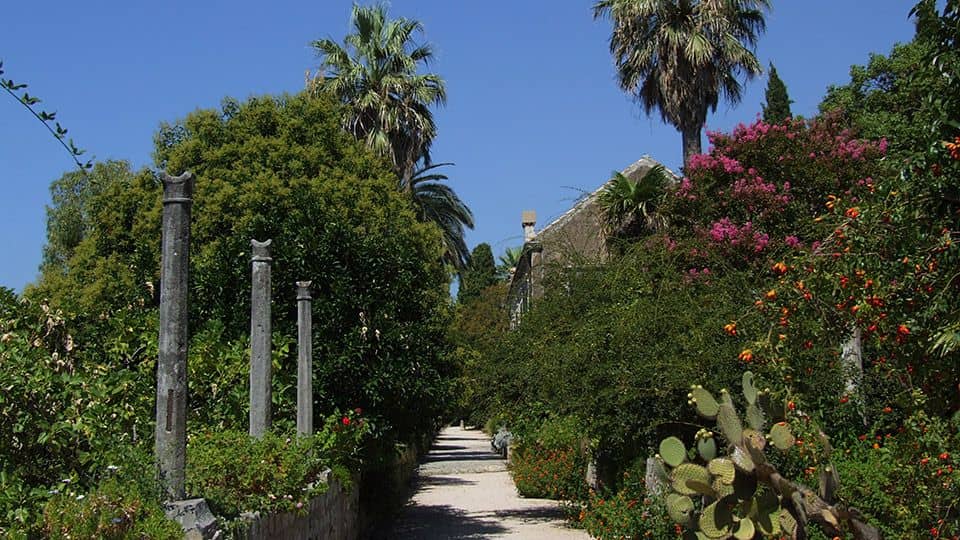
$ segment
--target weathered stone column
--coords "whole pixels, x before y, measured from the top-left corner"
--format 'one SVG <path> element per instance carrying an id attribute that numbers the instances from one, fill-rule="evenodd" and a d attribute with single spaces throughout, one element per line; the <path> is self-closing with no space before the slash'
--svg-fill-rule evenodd
<path id="1" fill-rule="evenodd" d="M 163 174 L 162 258 L 161 269 L 159 351 L 157 370 L 156 426 L 155 433 L 155 455 L 160 480 L 168 500 L 179 500 L 185 498 L 186 418 L 188 334 L 188 285 L 190 220 L 194 178 L 189 171 L 178 177 Z"/>
<path id="2" fill-rule="evenodd" d="M 250 395 L 249 435 L 260 438 L 270 427 L 271 419 L 271 269 L 270 247 L 272 240 L 262 242 L 252 240 L 251 332 Z"/>
<path id="3" fill-rule="evenodd" d="M 297 288 L 298 314 L 298 361 L 297 384 L 297 433 L 303 435 L 313 435 L 313 404 L 312 381 L 312 300 L 310 288 L 311 281 L 296 282 Z"/>

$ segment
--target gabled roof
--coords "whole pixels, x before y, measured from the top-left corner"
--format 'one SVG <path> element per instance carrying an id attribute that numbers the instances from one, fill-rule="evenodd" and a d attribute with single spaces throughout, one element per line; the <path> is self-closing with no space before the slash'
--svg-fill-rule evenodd
<path id="1" fill-rule="evenodd" d="M 568 210 L 548 224 L 536 234 L 539 236 L 547 232 L 552 228 L 562 228 L 563 225 L 584 208 L 594 203 L 602 191 L 612 180 L 607 180 L 591 193 L 580 199 Z M 642 177 L 647 171 L 656 166 L 661 164 L 647 155 L 644 156 L 624 169 L 621 174 L 631 179 L 636 180 Z M 675 178 L 679 178 L 672 170 L 666 169 L 669 174 Z"/>

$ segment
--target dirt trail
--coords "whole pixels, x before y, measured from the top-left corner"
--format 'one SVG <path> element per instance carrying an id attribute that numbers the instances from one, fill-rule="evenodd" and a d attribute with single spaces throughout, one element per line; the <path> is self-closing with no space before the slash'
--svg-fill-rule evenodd
<path id="1" fill-rule="evenodd" d="M 569 528 L 564 521 L 563 514 L 556 501 L 522 498 L 518 496 L 503 459 L 491 450 L 489 438 L 480 430 L 466 430 L 451 426 L 441 432 L 415 478 L 414 493 L 389 537 L 404 540 L 515 538 L 519 539 L 540 540 L 589 539 L 584 531 Z"/>

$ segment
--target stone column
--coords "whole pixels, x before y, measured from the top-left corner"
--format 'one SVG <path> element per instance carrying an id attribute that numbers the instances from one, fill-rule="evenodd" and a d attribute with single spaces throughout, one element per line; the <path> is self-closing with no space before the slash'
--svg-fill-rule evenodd
<path id="1" fill-rule="evenodd" d="M 272 367 L 271 352 L 271 266 L 270 247 L 272 240 L 261 242 L 252 239 L 251 331 L 250 394 L 249 435 L 260 438 L 271 426 L 271 371 Z"/>
<path id="2" fill-rule="evenodd" d="M 188 333 L 188 285 L 190 220 L 194 178 L 189 171 L 178 177 L 172 177 L 164 173 L 161 177 L 163 185 L 162 249 L 160 301 L 159 355 L 157 369 L 156 425 L 155 430 L 155 455 L 160 480 L 167 500 L 182 500 L 185 495 L 186 422 Z"/>
<path id="3" fill-rule="evenodd" d="M 298 314 L 298 361 L 297 384 L 297 432 L 301 435 L 312 435 L 313 431 L 312 359 L 312 300 L 310 288 L 311 281 L 296 282 L 297 288 Z"/>

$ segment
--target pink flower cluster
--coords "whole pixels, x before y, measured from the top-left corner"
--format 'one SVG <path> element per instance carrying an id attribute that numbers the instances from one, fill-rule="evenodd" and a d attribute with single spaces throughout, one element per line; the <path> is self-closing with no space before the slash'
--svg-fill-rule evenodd
<path id="1" fill-rule="evenodd" d="M 710 240 L 715 244 L 732 247 L 741 246 L 749 247 L 756 253 L 762 252 L 766 248 L 769 243 L 769 235 L 754 230 L 752 222 L 747 222 L 741 226 L 734 223 L 728 218 L 725 217 L 713 223 L 709 231 Z"/>
<path id="2" fill-rule="evenodd" d="M 774 183 L 765 181 L 754 168 L 749 168 L 747 176 L 733 182 L 731 195 L 734 199 L 738 199 L 747 204 L 748 208 L 752 211 L 758 207 L 767 209 L 771 208 L 775 209 L 784 206 L 790 202 L 791 198 L 789 192 L 791 187 L 789 182 L 784 183 L 782 193 L 778 193 L 778 187 Z"/>
<path id="3" fill-rule="evenodd" d="M 679 198 L 692 201 L 697 199 L 697 197 L 693 192 L 693 186 L 692 181 L 687 177 L 683 177 L 680 184 L 675 193 L 675 196 Z"/>
<path id="4" fill-rule="evenodd" d="M 792 127 L 792 123 L 770 124 L 758 119 L 754 123 L 747 125 L 740 123 L 734 129 L 732 136 L 735 142 L 750 142 L 758 140 L 772 133 L 780 132 L 785 134 Z"/>
<path id="5" fill-rule="evenodd" d="M 716 170 L 721 169 L 725 172 L 731 174 L 739 174 L 744 172 L 744 167 L 735 159 L 722 154 L 716 156 L 712 154 L 698 154 L 690 157 L 689 163 L 685 169 L 689 172 L 700 170 Z"/>

